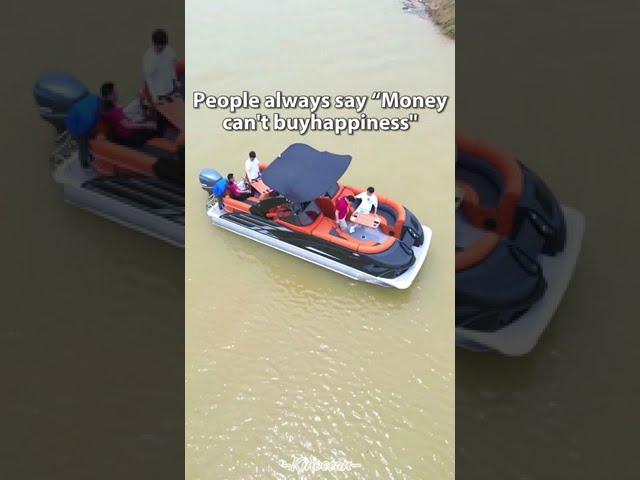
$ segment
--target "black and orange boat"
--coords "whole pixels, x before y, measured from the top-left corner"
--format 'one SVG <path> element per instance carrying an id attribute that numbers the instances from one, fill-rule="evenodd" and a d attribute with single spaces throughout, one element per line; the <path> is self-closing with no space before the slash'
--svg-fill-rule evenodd
<path id="1" fill-rule="evenodd" d="M 184 247 L 184 128 L 178 121 L 185 116 L 180 93 L 175 96 L 175 100 L 168 98 L 152 108 L 166 108 L 168 114 L 173 114 L 163 135 L 152 138 L 138 149 L 115 142 L 105 123 L 97 117 L 84 136 L 88 146 L 90 160 L 88 168 L 83 168 L 79 150 L 79 137 L 68 132 L 68 120 L 70 113 L 82 103 L 91 106 L 100 100 L 73 76 L 63 72 L 48 72 L 39 77 L 34 88 L 34 94 L 40 116 L 55 127 L 58 133 L 54 150 L 50 157 L 54 180 L 63 186 L 65 201 L 180 247 Z M 149 107 L 144 103 L 144 89 L 139 96 L 131 101 L 125 108 L 128 116 L 135 120 L 144 120 L 149 114 Z M 180 63 L 177 68 L 180 81 L 184 79 L 184 64 Z"/>
<path id="2" fill-rule="evenodd" d="M 361 188 L 341 184 L 337 182 L 350 165 L 351 156 L 319 151 L 305 144 L 293 144 L 269 165 L 261 164 L 263 188 L 257 188 L 249 198 L 238 200 L 226 195 L 222 209 L 212 195 L 207 203 L 207 213 L 215 225 L 356 280 L 382 286 L 403 289 L 410 287 L 424 263 L 431 241 L 431 230 L 420 223 L 413 213 L 393 199 L 378 195 L 378 216 L 372 223 L 358 225 L 353 232 L 340 230 L 335 220 L 336 203 L 340 197 L 362 193 Z M 200 185 L 210 194 L 221 177 L 214 169 L 205 169 L 200 174 Z M 351 221 L 358 220 L 350 214 Z"/>
<path id="3" fill-rule="evenodd" d="M 467 349 L 484 351 L 489 350 L 509 355 L 523 355 L 531 350 L 550 321 L 563 296 L 573 272 L 581 246 L 585 223 L 582 215 L 572 208 L 560 205 L 550 190 L 538 176 L 512 156 L 478 141 L 458 136 L 456 163 L 456 344 Z"/>

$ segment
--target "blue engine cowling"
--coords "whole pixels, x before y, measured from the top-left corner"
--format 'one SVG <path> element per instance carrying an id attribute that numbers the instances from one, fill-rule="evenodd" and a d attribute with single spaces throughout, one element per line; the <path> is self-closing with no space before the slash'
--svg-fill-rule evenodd
<path id="1" fill-rule="evenodd" d="M 202 170 L 199 175 L 199 179 L 201 187 L 209 194 L 212 195 L 214 186 L 222 177 L 222 175 L 214 169 L 208 168 Z"/>
<path id="2" fill-rule="evenodd" d="M 90 93 L 83 83 L 71 75 L 63 72 L 48 72 L 40 76 L 36 82 L 33 91 L 38 108 L 39 113 L 42 118 L 53 125 L 59 133 L 63 132 L 66 127 L 66 121 L 68 113 L 72 106 Z"/>

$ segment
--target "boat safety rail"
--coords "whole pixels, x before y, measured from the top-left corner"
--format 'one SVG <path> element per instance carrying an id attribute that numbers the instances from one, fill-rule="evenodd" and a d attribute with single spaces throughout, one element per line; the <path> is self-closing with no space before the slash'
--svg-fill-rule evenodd
<path id="1" fill-rule="evenodd" d="M 52 171 L 56 170 L 61 165 L 70 159 L 74 153 L 76 153 L 78 149 L 78 145 L 76 141 L 69 133 L 65 131 L 56 138 L 54 149 L 50 155 L 49 159 L 50 163 L 50 167 Z"/>
<path id="2" fill-rule="evenodd" d="M 208 198 L 206 204 L 206 211 L 207 211 L 212 207 L 216 205 L 218 201 L 215 195 L 211 194 Z"/>

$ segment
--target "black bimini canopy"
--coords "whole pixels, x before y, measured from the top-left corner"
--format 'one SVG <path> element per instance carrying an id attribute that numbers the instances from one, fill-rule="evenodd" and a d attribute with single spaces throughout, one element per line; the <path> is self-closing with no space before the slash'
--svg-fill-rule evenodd
<path id="1" fill-rule="evenodd" d="M 321 152 L 305 144 L 298 143 L 290 146 L 263 171 L 262 178 L 265 184 L 293 202 L 304 202 L 314 200 L 332 189 L 348 167 L 352 157 L 348 155 L 339 155 L 326 152 Z"/>

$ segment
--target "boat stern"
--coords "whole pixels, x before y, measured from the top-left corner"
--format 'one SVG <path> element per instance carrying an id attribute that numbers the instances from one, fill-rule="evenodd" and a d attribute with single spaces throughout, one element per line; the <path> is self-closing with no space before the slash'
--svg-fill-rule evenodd
<path id="1" fill-rule="evenodd" d="M 432 232 L 430 228 L 421 224 L 423 240 L 419 247 L 411 247 L 415 257 L 415 261 L 412 266 L 399 276 L 391 279 L 387 279 L 379 277 L 379 281 L 385 286 L 392 287 L 399 289 L 406 289 L 410 287 L 420 271 L 426 259 L 430 245 L 432 236 Z"/>
<path id="2" fill-rule="evenodd" d="M 566 243 L 563 251 L 555 256 L 541 255 L 539 261 L 543 271 L 547 285 L 546 291 L 541 299 L 533 305 L 515 321 L 496 331 L 488 332 L 466 329 L 460 327 L 456 328 L 456 344 L 467 349 L 477 351 L 492 351 L 511 356 L 521 356 L 530 352 L 536 345 L 555 313 L 562 299 L 572 277 L 579 254 L 585 229 L 585 218 L 581 213 L 570 207 L 563 206 L 562 210 L 566 224 Z"/>

